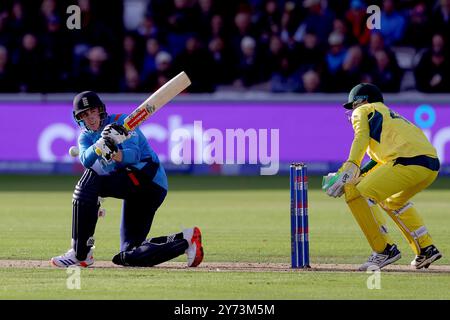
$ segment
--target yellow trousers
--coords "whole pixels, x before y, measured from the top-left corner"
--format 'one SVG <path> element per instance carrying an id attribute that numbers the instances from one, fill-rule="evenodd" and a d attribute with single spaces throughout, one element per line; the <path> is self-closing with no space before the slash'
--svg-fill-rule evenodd
<path id="1" fill-rule="evenodd" d="M 375 170 L 371 171 L 357 184 L 356 188 L 363 197 L 369 199 L 378 204 L 383 208 L 394 221 L 402 233 L 408 241 L 411 247 L 416 254 L 420 254 L 420 249 L 432 244 L 433 241 L 425 226 L 423 219 L 409 201 L 413 196 L 427 187 L 436 179 L 438 172 L 418 165 L 401 165 L 391 162 L 378 166 Z M 374 216 L 380 226 L 384 226 L 385 222 L 381 214 L 375 213 Z M 392 241 L 388 235 L 384 235 L 387 242 Z M 375 230 L 369 231 L 381 233 L 383 228 Z"/>

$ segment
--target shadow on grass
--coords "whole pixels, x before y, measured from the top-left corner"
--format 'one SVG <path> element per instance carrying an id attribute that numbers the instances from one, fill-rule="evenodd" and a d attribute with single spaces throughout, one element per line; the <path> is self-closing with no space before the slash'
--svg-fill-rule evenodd
<path id="1" fill-rule="evenodd" d="M 272 189 L 289 191 L 289 176 L 200 176 L 178 175 L 169 175 L 169 190 L 204 191 L 233 190 L 268 190 Z M 64 175 L 47 176 L 35 175 L 0 175 L 0 192 L 35 191 L 73 191 L 74 188 L 80 176 Z M 439 177 L 428 189 L 450 189 L 450 177 Z M 311 176 L 309 179 L 309 189 L 319 189 L 321 185 L 322 176 Z"/>

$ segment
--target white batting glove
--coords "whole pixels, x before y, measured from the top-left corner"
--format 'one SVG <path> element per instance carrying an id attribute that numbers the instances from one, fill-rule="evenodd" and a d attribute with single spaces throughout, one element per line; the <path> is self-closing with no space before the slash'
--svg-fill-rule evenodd
<path id="1" fill-rule="evenodd" d="M 116 144 L 120 144 L 124 142 L 125 140 L 129 138 L 129 135 L 128 130 L 121 125 L 115 124 L 117 123 L 114 123 L 107 125 L 103 130 L 101 134 L 102 138 L 108 137 L 112 139 Z"/>
<path id="2" fill-rule="evenodd" d="M 118 149 L 115 143 L 111 138 L 107 137 L 102 137 L 95 143 L 96 153 L 102 156 L 105 160 L 110 161 L 113 154 L 118 151 Z"/>
<path id="3" fill-rule="evenodd" d="M 355 164 L 351 162 L 345 162 L 339 171 L 329 179 L 326 190 L 327 195 L 334 198 L 343 196 L 344 191 L 344 185 L 355 180 L 359 176 L 360 172 L 359 167 Z"/>

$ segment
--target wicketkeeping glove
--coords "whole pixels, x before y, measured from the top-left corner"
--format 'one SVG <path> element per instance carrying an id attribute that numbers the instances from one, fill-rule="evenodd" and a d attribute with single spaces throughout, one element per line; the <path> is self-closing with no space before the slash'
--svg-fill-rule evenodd
<path id="1" fill-rule="evenodd" d="M 125 140 L 129 138 L 129 134 L 127 129 L 123 127 L 123 126 L 116 123 L 112 123 L 112 124 L 107 125 L 103 130 L 101 134 L 102 138 L 106 138 L 107 137 L 112 139 L 115 143 L 116 144 L 120 144 L 124 142 Z"/>
<path id="2" fill-rule="evenodd" d="M 108 137 L 101 137 L 95 144 L 96 149 L 101 151 L 101 154 L 104 159 L 108 161 L 111 160 L 112 155 L 116 152 L 118 151 L 117 145 L 116 144 L 112 138 Z"/>
<path id="3" fill-rule="evenodd" d="M 341 168 L 337 173 L 331 173 L 323 179 L 322 187 L 330 197 L 339 197 L 343 195 L 344 191 L 344 184 L 351 182 L 355 179 L 360 175 L 360 171 L 359 167 L 355 164 L 351 162 L 345 162 Z"/>

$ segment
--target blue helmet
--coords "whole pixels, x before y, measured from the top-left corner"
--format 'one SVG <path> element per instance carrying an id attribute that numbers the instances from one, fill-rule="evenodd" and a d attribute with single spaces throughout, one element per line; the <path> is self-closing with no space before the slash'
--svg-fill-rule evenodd
<path id="1" fill-rule="evenodd" d="M 80 114 L 88 109 L 97 108 L 99 109 L 100 118 L 101 122 L 101 127 L 103 126 L 103 122 L 107 117 L 106 107 L 100 98 L 95 92 L 91 91 L 84 91 L 75 96 L 73 103 L 73 116 L 75 120 L 80 127 L 84 129 L 89 130 L 86 126 L 84 122 L 80 117 Z"/>

